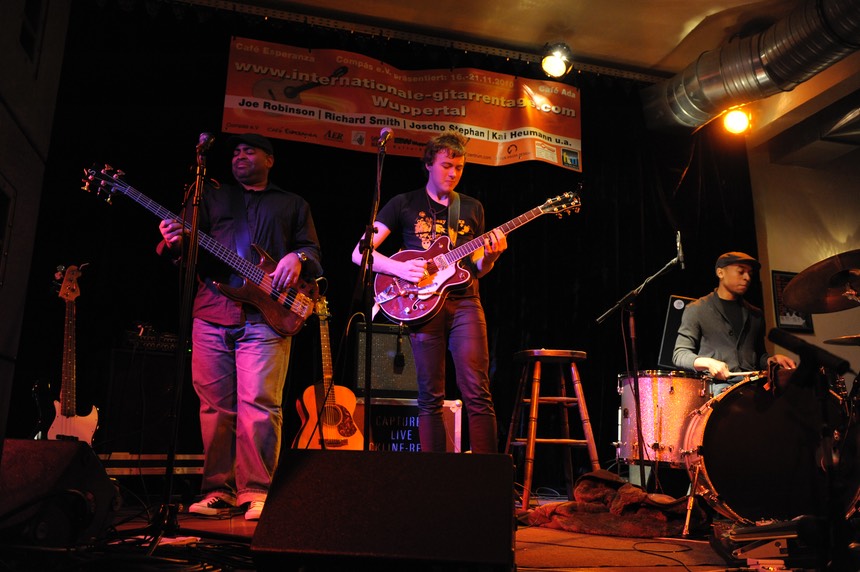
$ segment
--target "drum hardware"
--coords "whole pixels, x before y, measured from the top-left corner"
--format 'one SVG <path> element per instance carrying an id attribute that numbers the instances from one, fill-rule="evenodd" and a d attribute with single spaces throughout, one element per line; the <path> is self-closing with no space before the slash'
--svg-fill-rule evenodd
<path id="1" fill-rule="evenodd" d="M 806 313 L 831 313 L 857 307 L 860 303 L 857 291 L 860 287 L 860 250 L 854 250 L 832 256 L 812 265 L 798 274 L 789 282 L 784 291 L 784 302 L 787 307 Z"/>
<path id="2" fill-rule="evenodd" d="M 825 344 L 844 345 L 860 345 L 860 334 L 853 335 L 843 336 L 823 341 Z"/>

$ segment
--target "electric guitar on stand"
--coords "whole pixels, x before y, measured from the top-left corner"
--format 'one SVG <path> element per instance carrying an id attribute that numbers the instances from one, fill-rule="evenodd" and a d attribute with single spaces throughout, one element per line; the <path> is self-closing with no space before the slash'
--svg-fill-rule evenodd
<path id="1" fill-rule="evenodd" d="M 86 416 L 77 416 L 76 411 L 76 362 L 75 321 L 76 315 L 75 300 L 80 294 L 77 282 L 81 270 L 76 266 L 69 266 L 64 273 L 59 295 L 65 302 L 65 316 L 64 345 L 62 367 L 62 381 L 59 401 L 54 402 L 56 415 L 47 433 L 48 440 L 76 440 L 92 444 L 92 439 L 98 424 L 98 413 L 95 405 Z"/>
<path id="2" fill-rule="evenodd" d="M 302 426 L 293 444 L 293 448 L 305 449 L 362 450 L 364 445 L 364 437 L 358 429 L 353 416 L 356 404 L 356 398 L 352 391 L 346 387 L 333 385 L 333 374 L 328 320 L 330 316 L 325 297 L 321 295 L 316 305 L 316 312 L 319 318 L 323 376 L 323 382 L 307 387 L 301 399 L 297 401 L 297 409 L 302 422 Z"/>

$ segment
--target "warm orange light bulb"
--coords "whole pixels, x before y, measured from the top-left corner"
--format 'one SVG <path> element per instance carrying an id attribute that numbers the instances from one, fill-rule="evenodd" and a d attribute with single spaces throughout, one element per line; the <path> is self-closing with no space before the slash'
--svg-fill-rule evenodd
<path id="1" fill-rule="evenodd" d="M 743 133 L 749 128 L 750 118 L 748 114 L 740 110 L 733 110 L 725 114 L 723 121 L 725 129 L 729 132 L 735 134 Z"/>

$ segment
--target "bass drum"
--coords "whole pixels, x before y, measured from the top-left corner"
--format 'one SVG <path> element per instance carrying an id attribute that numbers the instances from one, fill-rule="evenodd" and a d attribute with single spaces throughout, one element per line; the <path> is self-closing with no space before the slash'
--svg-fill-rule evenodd
<path id="1" fill-rule="evenodd" d="M 694 493 L 702 497 L 719 513 L 738 522 L 750 524 L 764 520 L 788 520 L 803 515 L 825 516 L 829 511 L 827 505 L 827 479 L 821 468 L 821 428 L 824 421 L 839 435 L 846 419 L 842 400 L 832 391 L 825 392 L 812 385 L 791 384 L 778 395 L 764 387 L 763 379 L 748 379 L 733 386 L 704 405 L 689 418 L 683 441 L 684 455 L 691 480 L 696 484 Z"/>

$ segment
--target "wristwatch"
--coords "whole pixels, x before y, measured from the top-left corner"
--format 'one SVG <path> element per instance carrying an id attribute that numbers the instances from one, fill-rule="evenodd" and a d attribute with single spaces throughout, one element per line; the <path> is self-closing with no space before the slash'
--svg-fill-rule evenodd
<path id="1" fill-rule="evenodd" d="M 308 256 L 302 251 L 295 251 L 294 253 L 297 255 L 303 265 L 305 263 L 308 261 Z"/>

